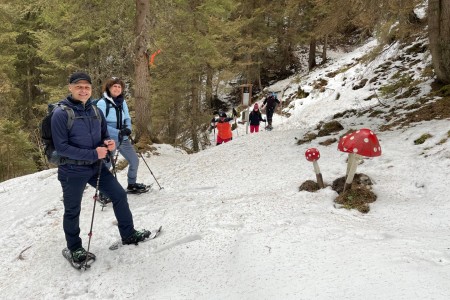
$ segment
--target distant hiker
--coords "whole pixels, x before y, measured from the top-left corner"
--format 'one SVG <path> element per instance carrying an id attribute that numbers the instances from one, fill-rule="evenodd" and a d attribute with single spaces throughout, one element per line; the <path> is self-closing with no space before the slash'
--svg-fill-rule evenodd
<path id="1" fill-rule="evenodd" d="M 261 121 L 265 122 L 267 120 L 263 119 L 261 112 L 260 112 L 258 103 L 255 103 L 252 111 L 250 112 L 249 117 L 250 129 L 250 133 L 257 132 L 259 132 L 259 128 L 260 124 Z"/>
<path id="2" fill-rule="evenodd" d="M 118 223 L 118 228 L 123 244 L 135 244 L 150 236 L 149 230 L 135 231 L 133 223 L 133 218 L 127 200 L 127 194 L 117 180 L 102 162 L 109 152 L 115 149 L 115 141 L 111 140 L 107 129 L 106 120 L 101 112 L 98 118 L 90 98 L 92 93 L 91 78 L 87 73 L 77 72 L 71 75 L 69 79 L 69 90 L 71 94 L 61 101 L 62 105 L 74 111 L 75 119 L 70 129 L 67 128 L 68 116 L 67 110 L 56 108 L 51 119 L 51 131 L 56 151 L 61 158 L 58 168 L 58 179 L 62 185 L 64 209 L 63 226 L 68 250 L 71 255 L 70 263 L 80 263 L 91 257 L 96 257 L 91 253 L 86 251 L 83 247 L 80 235 L 79 219 L 81 208 L 81 203 L 86 184 L 96 187 L 110 198 L 113 204 L 115 216 Z"/>
<path id="3" fill-rule="evenodd" d="M 266 107 L 266 113 L 268 124 L 267 129 L 271 130 L 272 128 L 273 130 L 272 124 L 272 120 L 273 114 L 275 110 L 277 104 L 280 104 L 280 102 L 277 98 L 277 97 L 276 93 L 272 92 L 269 96 L 264 99 L 262 108 Z"/>
<path id="4" fill-rule="evenodd" d="M 132 127 L 131 123 L 131 119 L 126 101 L 123 94 L 125 86 L 124 82 L 120 78 L 115 77 L 107 79 L 102 88 L 103 92 L 102 98 L 97 101 L 97 107 L 103 111 L 106 119 L 108 131 L 111 137 L 116 142 L 117 150 L 127 161 L 129 166 L 128 168 L 127 179 L 128 183 L 127 190 L 130 193 L 141 193 L 146 192 L 150 189 L 145 185 L 140 183 L 136 183 L 139 164 L 139 160 L 135 150 L 129 139 Z M 99 200 L 104 204 L 109 201 L 102 193 Z M 105 165 L 109 168 L 111 167 L 111 161 Z"/>
<path id="5" fill-rule="evenodd" d="M 213 118 L 211 121 L 212 127 L 216 127 L 218 130 L 216 144 L 217 145 L 228 142 L 232 140 L 232 127 L 230 123 L 228 123 L 234 119 L 232 118 L 227 117 L 226 113 L 222 111 L 221 111 L 218 118 Z"/>

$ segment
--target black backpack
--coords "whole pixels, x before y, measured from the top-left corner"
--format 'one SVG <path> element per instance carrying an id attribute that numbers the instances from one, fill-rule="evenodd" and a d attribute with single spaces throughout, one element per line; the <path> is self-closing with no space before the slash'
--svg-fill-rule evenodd
<path id="1" fill-rule="evenodd" d="M 60 164 L 60 157 L 56 152 L 52 137 L 51 126 L 51 121 L 53 113 L 56 109 L 60 108 L 67 112 L 68 116 L 67 125 L 68 132 L 72 127 L 75 119 L 79 119 L 86 118 L 85 116 L 75 116 L 73 109 L 59 102 L 57 103 L 48 104 L 48 110 L 47 115 L 43 119 L 40 126 L 41 132 L 41 138 L 44 148 L 44 153 L 46 157 L 49 162 L 56 165 Z M 95 118 L 101 122 L 101 117 L 97 107 L 93 104 L 93 108 L 95 112 Z"/>

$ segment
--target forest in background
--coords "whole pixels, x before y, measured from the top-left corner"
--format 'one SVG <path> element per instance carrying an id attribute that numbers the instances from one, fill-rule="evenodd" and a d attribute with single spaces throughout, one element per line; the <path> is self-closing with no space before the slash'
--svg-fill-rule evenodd
<path id="1" fill-rule="evenodd" d="M 229 104 L 239 106 L 240 84 L 253 84 L 253 97 L 269 83 L 302 71 L 310 70 L 327 60 L 327 49 L 354 46 L 375 35 L 383 45 L 407 38 L 414 32 L 426 30 L 426 26 L 448 29 L 449 18 L 440 17 L 450 12 L 449 5 L 437 0 L 429 0 L 429 14 L 434 13 L 439 17 L 435 23 L 426 24 L 414 15 L 414 8 L 425 2 L 418 0 L 287 0 L 279 1 L 257 0 L 248 1 L 226 0 L 175 0 L 171 1 L 141 0 L 129 1 L 107 0 L 74 1 L 50 0 L 3 0 L 0 4 L 0 42 L 0 132 L 2 139 L 0 146 L 0 181 L 48 168 L 40 146 L 39 123 L 47 112 L 47 104 L 59 101 L 68 95 L 67 80 L 73 71 L 86 71 L 93 79 L 93 98 L 101 97 L 101 84 L 109 77 L 121 77 L 126 83 L 126 97 L 133 111 L 134 131 L 139 146 L 158 142 L 183 147 L 194 152 L 201 151 L 209 141 L 205 132 L 213 111 Z M 442 47 L 442 36 L 433 37 L 429 35 L 437 78 L 445 82 L 448 78 L 448 59 L 434 59 L 450 55 Z M 432 39 L 439 41 L 433 52 Z M 437 30 L 443 34 L 449 31 Z"/>

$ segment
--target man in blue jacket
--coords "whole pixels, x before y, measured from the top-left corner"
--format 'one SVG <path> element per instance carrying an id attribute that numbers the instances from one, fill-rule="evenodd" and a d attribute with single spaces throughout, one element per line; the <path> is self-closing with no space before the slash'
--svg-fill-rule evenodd
<path id="1" fill-rule="evenodd" d="M 83 248 L 80 236 L 79 218 L 83 193 L 87 183 L 95 187 L 99 179 L 99 190 L 111 199 L 115 216 L 118 222 L 118 228 L 123 244 L 136 244 L 150 236 L 150 232 L 146 230 L 138 231 L 134 229 L 132 213 L 129 208 L 126 192 L 102 162 L 109 152 L 115 150 L 115 142 L 110 138 L 103 113 L 95 111 L 90 98 L 92 93 L 91 78 L 87 73 L 77 72 L 71 75 L 69 79 L 69 90 L 71 94 L 60 103 L 74 111 L 75 117 L 73 124 L 70 129 L 67 128 L 68 114 L 66 110 L 58 108 L 53 112 L 51 123 L 52 136 L 56 151 L 61 158 L 58 168 L 58 179 L 62 186 L 64 202 L 64 214 L 63 225 L 67 246 L 71 253 L 73 262 L 79 263 L 85 261 L 90 254 Z"/>

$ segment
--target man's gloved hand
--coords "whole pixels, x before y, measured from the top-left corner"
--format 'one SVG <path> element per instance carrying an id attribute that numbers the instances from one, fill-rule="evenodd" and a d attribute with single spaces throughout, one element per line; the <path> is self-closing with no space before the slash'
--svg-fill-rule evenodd
<path id="1" fill-rule="evenodd" d="M 126 128 L 124 128 L 120 130 L 120 134 L 122 137 L 131 135 L 131 131 L 130 129 L 125 127 Z"/>

